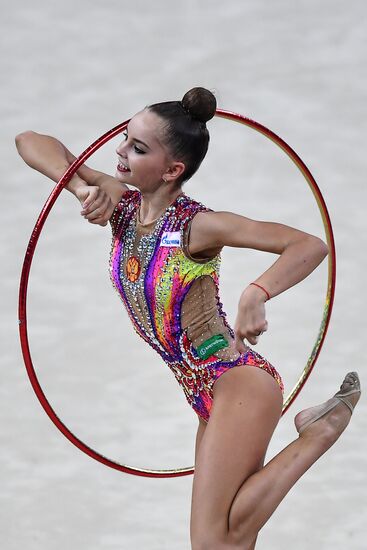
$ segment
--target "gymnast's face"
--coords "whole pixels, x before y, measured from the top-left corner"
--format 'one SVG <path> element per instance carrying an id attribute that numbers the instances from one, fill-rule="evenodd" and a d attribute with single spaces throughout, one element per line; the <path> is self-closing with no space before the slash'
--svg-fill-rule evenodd
<path id="1" fill-rule="evenodd" d="M 115 176 L 121 182 L 132 185 L 142 191 L 153 191 L 162 185 L 163 177 L 168 183 L 173 182 L 181 175 L 185 168 L 184 164 L 180 162 L 176 162 L 171 156 L 166 146 L 164 146 L 160 137 L 162 135 L 163 123 L 159 116 L 147 110 L 143 110 L 135 115 L 130 121 L 125 133 L 125 138 L 116 149 L 118 157 L 118 163 Z"/>

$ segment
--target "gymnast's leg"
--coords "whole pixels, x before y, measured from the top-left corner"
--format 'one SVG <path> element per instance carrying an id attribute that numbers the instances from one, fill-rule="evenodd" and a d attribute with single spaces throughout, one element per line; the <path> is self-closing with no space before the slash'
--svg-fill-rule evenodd
<path id="1" fill-rule="evenodd" d="M 204 435 L 207 424 L 204 420 L 199 417 L 199 419 L 198 417 L 199 423 L 196 436 L 195 449 L 195 464 L 196 466 L 197 455 L 198 457 L 198 452 L 201 442 L 203 435 Z M 249 547 L 249 550 L 254 550 L 256 545 L 257 535 L 256 535 L 253 542 Z M 264 455 L 258 466 L 258 470 L 262 468 L 264 463 L 265 457 L 265 455 Z"/>
<path id="2" fill-rule="evenodd" d="M 254 542 L 259 531 L 294 484 L 337 439 L 350 421 L 350 412 L 343 403 L 339 403 L 332 411 L 310 426 L 299 437 L 276 456 L 264 467 L 259 470 L 259 464 L 264 456 L 273 432 L 281 415 L 282 397 L 278 385 L 269 374 L 256 367 L 240 366 L 229 370 L 218 379 L 214 387 L 214 398 L 210 418 L 203 435 L 197 453 L 193 487 L 191 521 L 192 550 L 225 550 L 229 549 L 248 550 L 254 547 Z M 359 396 L 355 394 L 353 401 L 357 402 Z"/>

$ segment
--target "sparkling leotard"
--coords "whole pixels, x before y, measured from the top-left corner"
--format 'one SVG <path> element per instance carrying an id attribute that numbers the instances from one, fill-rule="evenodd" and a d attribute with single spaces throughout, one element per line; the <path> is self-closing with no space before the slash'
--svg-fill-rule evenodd
<path id="1" fill-rule="evenodd" d="M 213 385 L 222 374 L 232 367 L 243 365 L 253 365 L 263 369 L 273 376 L 283 392 L 283 384 L 280 376 L 270 363 L 249 347 L 242 355 L 235 348 L 233 330 L 228 324 L 218 295 L 220 254 L 211 259 L 195 259 L 189 254 L 188 245 L 191 222 L 196 213 L 211 210 L 182 192 L 153 225 L 144 226 L 137 221 L 141 198 L 140 192 L 129 190 L 124 195 L 112 214 L 110 221 L 113 233 L 110 260 L 110 274 L 112 282 L 127 310 L 137 333 L 155 349 L 170 368 L 183 389 L 188 402 L 197 414 L 208 422 L 213 399 Z"/>

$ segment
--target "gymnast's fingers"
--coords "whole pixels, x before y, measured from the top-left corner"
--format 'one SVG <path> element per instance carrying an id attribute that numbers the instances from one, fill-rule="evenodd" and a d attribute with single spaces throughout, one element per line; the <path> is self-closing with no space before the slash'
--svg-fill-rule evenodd
<path id="1" fill-rule="evenodd" d="M 247 334 L 246 336 L 246 340 L 252 345 L 256 345 L 257 344 L 259 340 L 260 334 L 258 335 L 251 334 Z"/>
<path id="2" fill-rule="evenodd" d="M 239 353 L 245 353 L 247 349 L 246 345 L 244 343 L 242 338 L 236 332 L 235 337 L 235 346 Z"/>
<path id="3" fill-rule="evenodd" d="M 105 220 L 104 217 L 100 217 L 98 218 L 93 220 L 89 220 L 89 224 L 90 223 L 102 226 L 106 226 L 108 225 L 108 221 Z"/>
<path id="4" fill-rule="evenodd" d="M 259 341 L 260 337 L 264 334 L 263 333 L 267 331 L 268 327 L 268 323 L 266 320 L 261 326 L 251 330 L 252 331 L 247 331 L 244 337 L 245 337 L 248 342 L 253 345 L 256 345 Z"/>
<path id="5" fill-rule="evenodd" d="M 100 213 L 98 215 L 98 211 L 94 212 L 94 215 L 90 215 L 88 221 L 90 223 L 97 224 L 102 226 L 106 226 L 114 210 L 114 205 L 113 205 L 111 200 L 109 198 L 107 205 L 102 207 L 99 209 Z"/>
<path id="6" fill-rule="evenodd" d="M 83 209 L 80 213 L 84 216 L 88 215 L 93 212 L 98 208 L 103 207 L 103 205 L 107 206 L 107 205 L 110 200 L 110 198 L 108 194 L 98 186 L 90 186 L 90 194 L 88 198 L 84 201 L 83 205 Z"/>
<path id="7" fill-rule="evenodd" d="M 98 218 L 104 214 L 109 208 L 112 203 L 110 197 L 105 193 L 99 196 L 89 208 L 87 212 L 83 214 L 85 218 L 89 221 Z"/>
<path id="8" fill-rule="evenodd" d="M 95 201 L 99 195 L 100 193 L 100 188 L 96 186 L 88 186 L 87 190 L 88 194 L 84 201 L 83 202 L 82 206 L 83 206 L 81 213 L 83 215 L 88 212 L 88 210 L 90 207 Z"/>

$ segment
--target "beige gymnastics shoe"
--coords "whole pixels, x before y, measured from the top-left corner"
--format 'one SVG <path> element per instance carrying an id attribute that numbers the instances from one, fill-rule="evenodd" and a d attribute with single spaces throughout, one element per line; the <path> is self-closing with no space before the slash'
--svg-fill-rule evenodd
<path id="1" fill-rule="evenodd" d="M 346 376 L 338 392 L 329 400 L 321 404 L 304 410 L 297 414 L 294 420 L 298 433 L 300 434 L 310 425 L 322 417 L 334 408 L 341 402 L 343 402 L 353 414 L 354 407 L 353 403 L 350 399 L 350 396 L 361 392 L 360 385 L 360 381 L 357 372 L 349 372 Z"/>

